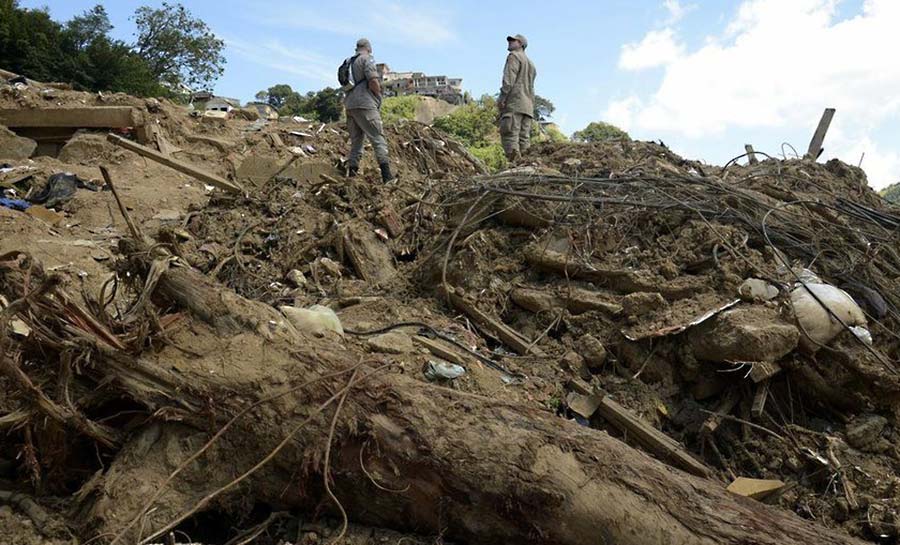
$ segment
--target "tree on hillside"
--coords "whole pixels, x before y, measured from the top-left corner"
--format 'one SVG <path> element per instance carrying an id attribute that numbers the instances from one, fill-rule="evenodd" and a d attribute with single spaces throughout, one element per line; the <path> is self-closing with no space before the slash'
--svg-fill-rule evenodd
<path id="1" fill-rule="evenodd" d="M 896 204 L 900 204 L 900 181 L 884 188 L 879 193 L 883 198 L 892 203 Z"/>
<path id="2" fill-rule="evenodd" d="M 598 142 L 610 140 L 630 140 L 630 136 L 626 132 L 611 124 L 602 122 L 592 122 L 586 127 L 580 131 L 576 131 L 571 138 L 578 142 Z"/>
<path id="3" fill-rule="evenodd" d="M 535 94 L 534 105 L 534 113 L 533 120 L 540 122 L 548 120 L 552 115 L 555 110 L 555 107 L 552 102 L 545 98 Z"/>
<path id="4" fill-rule="evenodd" d="M 494 98 L 488 95 L 484 95 L 480 99 L 473 101 L 458 108 L 449 114 L 434 120 L 434 126 L 439 129 L 452 135 L 468 146 L 484 146 L 490 144 L 489 137 L 493 135 L 499 140 L 499 136 L 496 121 L 496 102 Z"/>
<path id="5" fill-rule="evenodd" d="M 138 33 L 134 49 L 148 64 L 151 72 L 159 81 L 174 87 L 182 84 L 195 88 L 208 88 L 224 71 L 225 58 L 222 53 L 225 43 L 215 36 L 205 22 L 195 17 L 182 5 L 163 2 L 159 10 L 144 6 L 137 9 L 134 18 Z"/>
<path id="6" fill-rule="evenodd" d="M 338 89 L 327 87 L 309 96 L 306 102 L 306 111 L 314 114 L 319 121 L 326 122 L 331 122 L 338 121 L 341 117 L 343 111 L 342 92 Z"/>
<path id="7" fill-rule="evenodd" d="M 284 106 L 286 101 L 294 95 L 299 96 L 299 94 L 292 89 L 290 85 L 284 84 L 277 84 L 265 90 L 260 91 L 254 96 L 258 101 L 266 103 L 279 111 Z"/>
<path id="8" fill-rule="evenodd" d="M 96 91 L 119 91 L 144 96 L 162 94 L 160 86 L 144 60 L 132 51 L 129 45 L 121 41 L 112 39 L 107 35 L 112 28 L 104 8 L 98 5 L 62 24 L 52 20 L 46 11 L 20 8 L 16 0 L 0 0 L 0 66 L 38 81 L 60 81 L 70 83 L 77 89 Z"/>
<path id="9" fill-rule="evenodd" d="M 64 25 L 65 33 L 67 38 L 75 49 L 81 50 L 90 44 L 98 40 L 106 38 L 113 27 L 109 20 L 106 10 L 102 5 L 97 5 L 82 14 L 73 18 Z"/>
<path id="10" fill-rule="evenodd" d="M 0 65 L 4 68 L 37 80 L 50 81 L 58 73 L 63 55 L 60 49 L 60 25 L 51 19 L 47 10 L 32 10 L 20 8 L 17 0 L 0 0 Z"/>

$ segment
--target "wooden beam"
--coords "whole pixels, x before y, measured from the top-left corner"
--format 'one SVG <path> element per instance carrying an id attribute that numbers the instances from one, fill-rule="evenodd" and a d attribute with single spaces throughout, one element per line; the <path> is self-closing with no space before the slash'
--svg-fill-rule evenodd
<path id="1" fill-rule="evenodd" d="M 758 384 L 773 377 L 782 371 L 781 365 L 773 362 L 752 362 L 749 376 L 754 383 Z"/>
<path id="2" fill-rule="evenodd" d="M 701 433 L 707 434 L 711 434 L 715 432 L 725 417 L 730 414 L 740 400 L 740 395 L 737 388 L 732 388 L 722 399 L 714 411 L 701 426 Z"/>
<path id="3" fill-rule="evenodd" d="M 745 150 L 748 155 L 748 160 L 750 165 L 755 165 L 759 163 L 758 159 L 756 158 L 754 149 L 751 144 L 745 144 Z"/>
<path id="4" fill-rule="evenodd" d="M 0 124 L 12 128 L 29 127 L 33 128 L 52 127 L 85 128 L 116 128 L 135 127 L 143 123 L 143 117 L 133 107 L 113 106 L 94 107 L 21 109 L 0 109 Z"/>
<path id="5" fill-rule="evenodd" d="M 711 471 L 707 466 L 695 458 L 679 443 L 651 426 L 607 396 L 600 401 L 597 411 L 605 420 L 625 435 L 627 439 L 633 440 L 663 460 L 673 464 L 688 472 L 701 477 L 710 477 Z"/>
<path id="6" fill-rule="evenodd" d="M 823 150 L 822 145 L 835 112 L 835 108 L 826 108 L 821 118 L 817 128 L 810 143 L 805 159 L 816 160 Z"/>
<path id="7" fill-rule="evenodd" d="M 765 405 L 768 395 L 769 385 L 769 381 L 765 380 L 757 385 L 752 404 L 751 413 L 754 418 L 760 418 L 764 411 Z"/>
<path id="8" fill-rule="evenodd" d="M 137 143 L 115 135 L 109 134 L 106 138 L 112 143 L 178 171 L 191 176 L 203 182 L 218 188 L 235 193 L 243 193 L 243 189 L 238 185 L 225 179 L 194 166 L 173 158 L 165 156 L 159 152 Z"/>
<path id="9" fill-rule="evenodd" d="M 472 363 L 470 359 L 458 352 L 456 348 L 444 342 L 417 335 L 413 337 L 413 341 L 426 349 L 431 353 L 436 356 L 447 361 L 467 368 Z"/>
<path id="10" fill-rule="evenodd" d="M 445 293 L 453 307 L 465 314 L 479 326 L 498 338 L 513 349 L 517 353 L 521 355 L 532 355 L 540 357 L 547 356 L 541 349 L 535 346 L 519 333 L 499 320 L 490 316 L 458 294 L 454 288 L 449 287 Z"/>

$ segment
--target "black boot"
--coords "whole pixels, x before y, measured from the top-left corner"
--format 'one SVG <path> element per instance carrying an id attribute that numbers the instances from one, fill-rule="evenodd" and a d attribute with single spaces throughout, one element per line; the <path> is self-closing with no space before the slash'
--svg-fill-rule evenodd
<path id="1" fill-rule="evenodd" d="M 389 163 L 385 162 L 386 163 L 380 163 L 380 167 L 382 178 L 383 183 L 387 183 L 395 179 L 391 171 Z"/>
<path id="2" fill-rule="evenodd" d="M 358 173 L 360 167 L 351 165 L 352 166 L 348 166 L 347 171 L 347 177 L 350 178 L 356 177 Z"/>

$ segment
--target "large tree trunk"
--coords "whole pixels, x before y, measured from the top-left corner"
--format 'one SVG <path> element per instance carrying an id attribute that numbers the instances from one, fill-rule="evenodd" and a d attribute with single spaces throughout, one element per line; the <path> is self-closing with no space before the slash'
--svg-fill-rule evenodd
<path id="1" fill-rule="evenodd" d="M 143 356 L 133 364 L 133 373 L 146 378 L 137 384 L 182 382 L 175 386 L 192 406 L 205 405 L 210 412 L 208 430 L 177 422 L 155 422 L 134 433 L 110 468 L 82 491 L 87 524 L 99 533 L 117 534 L 134 521 L 122 544 L 147 538 L 199 503 L 203 497 L 246 472 L 289 436 L 286 446 L 263 467 L 198 510 L 229 509 L 258 502 L 281 508 L 313 509 L 320 506 L 334 509 L 323 487 L 323 462 L 330 427 L 342 392 L 353 375 L 356 380 L 336 421 L 336 435 L 330 447 L 334 493 L 354 521 L 432 534 L 473 543 L 662 544 L 838 544 L 858 541 L 773 507 L 727 493 L 720 483 L 694 477 L 664 464 L 602 432 L 562 420 L 547 412 L 432 386 L 389 369 L 374 373 L 378 361 L 362 362 L 356 371 L 323 379 L 249 411 L 209 449 L 179 475 L 156 501 L 150 501 L 168 475 L 204 444 L 229 416 L 268 395 L 357 365 L 359 360 L 336 341 L 304 339 L 292 331 L 267 338 L 257 331 L 277 318 L 266 306 L 243 300 L 186 268 L 163 273 L 156 294 L 173 296 L 186 308 L 213 324 L 243 324 L 245 330 L 226 338 L 200 323 L 171 337 L 176 344 L 188 344 L 203 357 L 187 360 L 171 349 Z M 119 384 L 131 395 L 152 405 L 159 400 L 126 381 Z M 245 313 L 225 321 L 223 311 Z M 310 422 L 291 437 L 291 432 L 308 417 Z M 331 404 L 318 415 L 315 409 L 331 398 Z"/>

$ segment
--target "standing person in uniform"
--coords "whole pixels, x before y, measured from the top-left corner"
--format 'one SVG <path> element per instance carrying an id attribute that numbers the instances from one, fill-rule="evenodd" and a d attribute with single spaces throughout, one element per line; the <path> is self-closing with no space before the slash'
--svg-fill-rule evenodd
<path id="1" fill-rule="evenodd" d="M 515 160 L 529 147 L 534 111 L 534 83 L 536 76 L 536 68 L 524 52 L 529 42 L 523 35 L 507 36 L 509 54 L 503 72 L 502 85 L 498 105 L 500 116 L 500 128 L 501 142 L 507 158 L 511 161 Z"/>
<path id="2" fill-rule="evenodd" d="M 348 174 L 351 178 L 358 173 L 360 161 L 363 153 L 364 138 L 368 138 L 372 144 L 381 172 L 383 183 L 393 180 L 389 162 L 388 145 L 384 135 L 380 110 L 382 99 L 381 83 L 372 54 L 372 47 L 368 39 L 362 38 L 356 42 L 356 55 L 350 59 L 351 86 L 347 92 L 344 100 L 351 143 L 350 155 L 348 161 Z"/>

